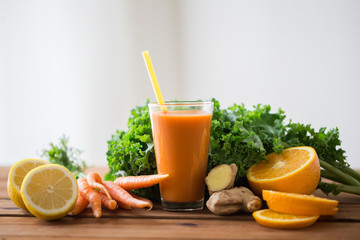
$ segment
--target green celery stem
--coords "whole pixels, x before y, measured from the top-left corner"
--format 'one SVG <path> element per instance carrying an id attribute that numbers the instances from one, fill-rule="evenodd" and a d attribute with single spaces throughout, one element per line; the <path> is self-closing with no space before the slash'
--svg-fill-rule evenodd
<path id="1" fill-rule="evenodd" d="M 326 170 L 321 170 L 321 177 L 326 178 L 330 180 L 332 180 L 336 182 L 345 184 L 347 184 L 343 182 L 342 179 L 337 177 L 337 176 Z"/>
<path id="2" fill-rule="evenodd" d="M 325 160 L 320 160 L 320 166 L 332 174 L 336 176 L 338 177 L 336 178 L 343 180 L 340 182 L 346 183 L 344 184 L 355 186 L 359 186 L 360 188 L 360 182 L 356 180 L 356 179 L 349 175 L 336 168 L 330 164 L 324 161 Z"/>
<path id="3" fill-rule="evenodd" d="M 358 181 L 360 182 L 360 172 L 359 172 L 355 170 L 350 167 L 346 167 L 343 169 L 343 173 L 344 172 L 348 174 L 354 178 Z"/>
<path id="4" fill-rule="evenodd" d="M 341 192 L 351 193 L 352 194 L 356 194 L 360 195 L 360 187 L 355 186 L 351 186 L 347 185 L 336 184 L 338 188 Z"/>

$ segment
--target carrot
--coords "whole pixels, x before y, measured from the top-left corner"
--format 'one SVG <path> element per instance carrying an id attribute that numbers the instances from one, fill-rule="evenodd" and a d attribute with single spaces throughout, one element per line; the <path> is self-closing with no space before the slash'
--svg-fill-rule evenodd
<path id="1" fill-rule="evenodd" d="M 111 201 L 113 199 L 107 190 L 102 184 L 102 180 L 100 175 L 96 172 L 93 171 L 88 173 L 86 178 L 90 187 L 92 187 L 94 189 L 104 190 L 107 196 Z"/>
<path id="2" fill-rule="evenodd" d="M 163 175 L 159 174 L 155 174 L 153 175 L 132 176 L 130 176 L 117 178 L 114 182 L 124 189 L 124 190 L 128 191 L 136 189 L 150 187 L 160 182 L 165 179 L 170 175 L 168 174 Z"/>
<path id="3" fill-rule="evenodd" d="M 100 192 L 97 191 L 92 189 L 89 185 L 86 178 L 79 178 L 78 181 L 78 185 L 80 192 L 81 196 L 91 203 L 94 216 L 97 218 L 101 217 L 102 213 L 101 204 L 101 199 Z"/>
<path id="4" fill-rule="evenodd" d="M 78 197 L 73 209 L 71 210 L 70 214 L 72 215 L 76 215 L 80 213 L 84 210 L 86 209 L 89 204 L 89 203 L 86 199 L 81 196 L 80 191 L 78 194 Z"/>
<path id="5" fill-rule="evenodd" d="M 127 210 L 131 210 L 132 208 L 132 207 L 128 205 L 121 202 L 117 201 L 118 206 L 123 209 Z"/>
<path id="6" fill-rule="evenodd" d="M 148 202 L 141 200 L 135 198 L 130 195 L 127 191 L 123 189 L 119 186 L 113 182 L 109 181 L 104 181 L 103 184 L 108 190 L 113 198 L 117 201 L 127 205 L 131 207 L 140 208 L 149 207 L 150 209 L 151 205 Z"/>
<path id="7" fill-rule="evenodd" d="M 106 195 L 102 194 L 100 194 L 101 198 L 101 201 L 102 205 L 106 207 L 107 209 L 112 210 L 116 209 L 117 207 L 117 202 L 115 200 L 109 199 Z"/>
<path id="8" fill-rule="evenodd" d="M 132 193 L 130 193 L 131 196 L 139 200 L 141 200 L 149 203 L 150 206 L 148 210 L 149 211 L 153 208 L 153 204 L 151 200 L 150 202 L 150 200 L 136 195 Z"/>

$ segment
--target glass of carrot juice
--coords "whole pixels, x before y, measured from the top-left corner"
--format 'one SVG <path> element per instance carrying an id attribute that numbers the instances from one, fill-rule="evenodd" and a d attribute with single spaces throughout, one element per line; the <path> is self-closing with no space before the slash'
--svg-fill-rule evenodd
<path id="1" fill-rule="evenodd" d="M 149 105 L 157 168 L 159 174 L 169 174 L 169 177 L 160 183 L 160 190 L 162 205 L 164 210 L 173 211 L 190 211 L 203 209 L 204 201 L 205 179 L 207 167 L 209 143 L 213 106 L 213 102 L 178 101 L 174 102 L 165 102 L 165 104 L 151 103 Z"/>

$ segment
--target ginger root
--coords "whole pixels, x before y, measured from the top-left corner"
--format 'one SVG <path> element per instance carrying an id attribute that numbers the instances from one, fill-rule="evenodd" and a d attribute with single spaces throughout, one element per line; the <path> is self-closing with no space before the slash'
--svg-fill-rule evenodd
<path id="1" fill-rule="evenodd" d="M 238 187 L 228 190 L 224 190 L 213 193 L 207 201 L 206 205 L 211 212 L 217 215 L 229 215 L 237 212 L 241 210 L 248 212 L 252 212 L 260 209 L 262 203 L 261 199 L 253 194 L 252 191 L 245 187 Z"/>
<path id="2" fill-rule="evenodd" d="M 222 164 L 217 166 L 211 170 L 210 171 L 208 175 L 205 179 L 205 181 L 209 191 L 210 196 L 211 195 L 215 192 L 219 191 L 233 188 L 236 176 L 238 169 L 235 163 L 229 165 L 225 164 Z"/>

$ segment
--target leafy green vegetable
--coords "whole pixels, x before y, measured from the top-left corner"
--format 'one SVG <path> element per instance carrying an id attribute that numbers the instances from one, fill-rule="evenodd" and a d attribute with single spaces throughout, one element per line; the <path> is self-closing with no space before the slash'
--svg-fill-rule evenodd
<path id="1" fill-rule="evenodd" d="M 321 176 L 347 185 L 332 184 L 320 182 L 319 187 L 323 192 L 337 194 L 342 191 L 354 193 L 358 193 L 358 189 L 352 187 L 360 185 L 360 174 L 349 167 L 346 161 L 345 152 L 340 146 L 339 132 L 337 128 L 328 130 L 321 128 L 317 131 L 309 125 L 289 121 L 285 123 L 286 116 L 281 109 L 273 113 L 269 105 L 258 105 L 249 110 L 243 104 L 239 105 L 235 104 L 226 109 L 221 109 L 219 102 L 213 98 L 214 108 L 211 130 L 208 165 L 208 171 L 219 164 L 224 164 L 236 163 L 239 169 L 235 184 L 244 184 L 246 181 L 244 177 L 249 167 L 266 159 L 266 155 L 272 152 L 281 153 L 284 148 L 296 146 L 311 146 L 317 151 L 323 171 Z M 131 111 L 131 116 L 128 123 L 128 131 L 117 131 L 108 142 L 107 158 L 110 171 L 106 176 L 106 180 L 112 180 L 119 176 L 126 175 L 156 174 L 156 165 L 149 112 L 147 105 L 149 100 L 143 105 L 137 107 Z M 154 199 L 158 198 L 158 188 L 141 189 L 138 194 Z M 328 177 L 332 174 L 333 178 Z"/>
<path id="2" fill-rule="evenodd" d="M 87 166 L 84 161 L 80 159 L 81 151 L 68 145 L 68 140 L 70 139 L 63 135 L 59 140 L 58 146 L 53 143 L 50 143 L 50 148 L 43 150 L 41 156 L 46 157 L 49 162 L 54 164 L 58 164 L 62 165 L 72 172 L 77 179 L 81 177 L 85 177 L 84 171 L 86 170 Z"/>
<path id="3" fill-rule="evenodd" d="M 156 166 L 155 155 L 152 138 L 152 132 L 149 112 L 147 105 L 149 102 L 149 99 L 143 106 L 139 106 L 132 110 L 131 111 L 131 116 L 128 122 L 128 132 L 118 130 L 111 138 L 108 142 L 107 158 L 110 171 L 105 177 L 105 180 L 113 180 L 117 177 L 122 176 L 135 176 L 140 175 L 155 174 L 157 173 Z M 151 199 L 159 199 L 159 190 L 157 186 L 154 187 L 136 190 L 134 192 L 139 195 L 147 197 Z"/>
<path id="4" fill-rule="evenodd" d="M 283 148 L 281 144 L 281 136 L 284 130 L 280 121 L 285 117 L 280 109 L 277 113 L 270 113 L 271 107 L 266 105 L 264 106 L 259 105 L 254 107 L 252 111 L 247 110 L 244 105 L 234 105 L 227 109 L 221 110 L 218 100 L 213 99 L 214 104 L 214 108 L 211 132 L 208 165 L 208 171 L 219 164 L 226 163 L 224 164 L 236 163 L 239 169 L 235 184 L 240 184 L 248 169 L 252 165 L 265 159 L 266 153 L 276 151 L 281 152 Z"/>
<path id="5" fill-rule="evenodd" d="M 316 151 L 320 161 L 320 165 L 323 169 L 321 172 L 321 177 L 329 179 L 341 184 L 334 183 L 320 182 L 318 186 L 323 192 L 327 194 L 331 193 L 334 195 L 344 192 L 360 194 L 360 173 L 350 168 L 349 164 L 346 161 L 345 151 L 341 147 L 341 142 L 339 136 L 339 132 L 338 128 L 327 130 L 324 128 L 320 128 L 318 132 L 310 126 L 297 123 L 289 123 L 287 126 L 288 129 L 285 140 L 291 139 L 298 143 L 294 145 L 312 146 Z M 347 184 L 346 186 L 342 184 Z"/>
<path id="6" fill-rule="evenodd" d="M 320 188 L 325 194 L 329 194 L 332 193 L 333 195 L 337 195 L 342 192 L 345 192 L 360 195 L 360 187 L 350 185 L 338 184 L 334 183 L 320 182 L 318 188 Z"/>

